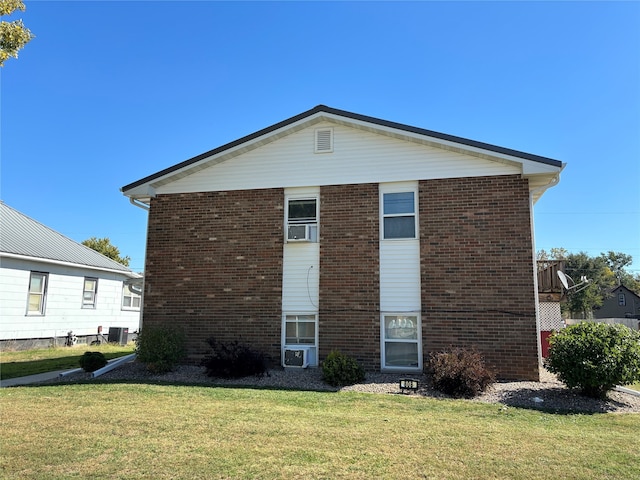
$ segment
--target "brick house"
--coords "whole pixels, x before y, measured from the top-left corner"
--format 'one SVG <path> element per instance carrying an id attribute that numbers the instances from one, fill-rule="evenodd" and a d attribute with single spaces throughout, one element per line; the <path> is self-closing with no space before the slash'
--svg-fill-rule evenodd
<path id="1" fill-rule="evenodd" d="M 209 352 L 205 340 L 212 335 L 223 341 L 240 340 L 268 353 L 279 364 L 292 349 L 304 350 L 310 366 L 318 365 L 333 348 L 357 358 L 369 370 L 420 372 L 429 354 L 453 345 L 476 346 L 504 379 L 538 379 L 540 349 L 532 222 L 533 204 L 545 190 L 558 182 L 563 162 L 340 110 L 322 105 L 123 187 L 122 191 L 132 202 L 149 210 L 142 325 L 179 324 L 187 330 L 189 357 L 194 360 Z"/>

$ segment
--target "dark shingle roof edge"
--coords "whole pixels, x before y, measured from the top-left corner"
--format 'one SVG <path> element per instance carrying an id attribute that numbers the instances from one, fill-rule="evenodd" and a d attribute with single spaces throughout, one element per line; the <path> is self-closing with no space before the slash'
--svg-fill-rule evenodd
<path id="1" fill-rule="evenodd" d="M 321 112 L 359 121 L 429 137 L 470 147 L 477 148 L 501 154 L 562 168 L 563 163 L 557 160 L 511 149 L 425 129 L 334 108 L 323 105 L 317 105 L 316 107 L 243 137 L 167 168 L 120 188 L 123 193 L 129 190 L 162 177 L 173 172 L 240 145 Z"/>

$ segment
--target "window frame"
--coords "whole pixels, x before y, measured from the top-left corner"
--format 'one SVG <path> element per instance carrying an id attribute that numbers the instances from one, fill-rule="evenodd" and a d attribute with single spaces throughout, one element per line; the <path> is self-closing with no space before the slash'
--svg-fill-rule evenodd
<path id="1" fill-rule="evenodd" d="M 621 306 L 626 307 L 626 296 L 624 292 L 620 292 L 619 294 L 618 292 L 618 306 Z"/>
<path id="2" fill-rule="evenodd" d="M 383 312 L 380 316 L 380 331 L 381 353 L 381 371 L 413 372 L 422 371 L 423 367 L 422 340 L 422 333 L 421 316 L 420 312 Z M 387 365 L 387 344 L 416 344 L 416 365 Z M 396 321 L 403 317 L 411 319 L 415 319 L 415 338 L 387 337 L 386 319 L 390 317 L 396 317 Z"/>
<path id="3" fill-rule="evenodd" d="M 134 292 L 126 282 L 123 282 L 122 294 L 121 309 L 128 311 L 140 311 L 142 303 L 142 295 Z M 125 305 L 125 298 L 131 298 L 131 305 L 129 306 Z M 139 299 L 139 304 L 137 307 L 133 305 L 135 299 Z M 127 296 L 127 290 L 130 293 Z"/>
<path id="4" fill-rule="evenodd" d="M 27 297 L 26 316 L 44 316 L 46 312 L 46 301 L 48 286 L 49 274 L 48 272 L 32 271 L 30 273 L 27 291 Z M 42 287 L 40 292 L 32 292 L 31 287 L 34 275 L 41 276 L 41 283 Z M 32 311 L 30 308 L 32 295 L 38 295 L 40 298 L 37 311 Z"/>
<path id="5" fill-rule="evenodd" d="M 380 193 L 380 203 L 379 207 L 380 213 L 380 239 L 386 241 L 393 241 L 414 240 L 419 238 L 418 224 L 418 188 L 414 186 L 410 187 L 402 187 L 382 186 Z M 386 237 L 385 230 L 385 220 L 389 218 L 399 218 L 402 217 L 413 217 L 413 226 L 414 232 L 413 236 L 399 237 Z M 412 193 L 413 197 L 413 212 L 389 213 L 385 213 L 385 195 L 402 194 L 403 193 Z"/>
<path id="6" fill-rule="evenodd" d="M 318 314 L 309 312 L 305 313 L 298 312 L 300 313 L 283 313 L 282 332 L 282 343 L 283 347 L 313 347 L 317 348 L 318 340 Z M 293 343 L 287 342 L 287 324 L 295 321 L 296 324 L 303 323 L 313 323 L 314 327 L 313 343 Z M 296 320 L 290 320 L 286 317 L 296 317 Z M 303 319 L 298 317 L 313 317 L 312 320 L 307 318 Z M 296 335 L 296 339 L 301 339 L 300 335 Z M 309 337 L 301 337 L 304 338 L 311 338 Z"/>
<path id="7" fill-rule="evenodd" d="M 285 243 L 296 243 L 301 242 L 314 243 L 318 243 L 319 239 L 319 228 L 320 202 L 319 195 L 308 194 L 306 195 L 289 195 L 285 196 L 285 226 L 284 231 Z M 289 216 L 290 202 L 311 201 L 315 202 L 315 221 L 305 220 L 291 220 Z M 302 240 L 289 239 L 289 230 L 290 226 L 300 226 L 303 225 L 308 225 L 310 232 L 308 239 Z"/>
<path id="8" fill-rule="evenodd" d="M 99 278 L 95 277 L 84 277 L 83 281 L 82 300 L 82 309 L 95 309 L 97 306 L 97 298 Z M 93 290 L 87 290 L 86 286 L 88 282 L 94 282 L 94 286 Z M 87 301 L 85 298 L 88 292 L 92 295 L 91 301 Z"/>

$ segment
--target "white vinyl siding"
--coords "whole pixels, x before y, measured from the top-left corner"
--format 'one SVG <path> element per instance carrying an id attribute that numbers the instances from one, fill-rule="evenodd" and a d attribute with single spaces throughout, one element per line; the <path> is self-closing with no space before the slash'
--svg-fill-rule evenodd
<path id="1" fill-rule="evenodd" d="M 417 371 L 422 369 L 422 344 L 420 324 L 421 298 L 419 225 L 418 206 L 418 182 L 398 182 L 396 183 L 383 183 L 379 185 L 380 200 L 381 235 L 380 246 L 380 287 L 381 331 L 381 362 L 383 370 L 398 370 Z M 384 194 L 407 193 L 411 191 L 414 195 L 415 238 L 384 238 Z M 390 329 L 391 322 L 403 321 L 411 323 L 416 335 L 410 338 L 403 336 L 408 330 L 402 330 L 403 335 L 395 334 L 401 330 Z M 411 361 L 402 362 L 409 357 Z"/>
<path id="2" fill-rule="evenodd" d="M 130 333 L 139 329 L 140 311 L 122 311 L 122 292 L 125 276 L 117 274 L 17 259 L 2 258 L 0 275 L 0 339 L 48 338 L 65 336 L 71 330 L 76 336 L 97 334 L 97 326 L 102 326 L 106 333 L 110 327 L 119 327 L 128 328 Z M 41 271 L 48 270 L 46 293 L 46 315 L 26 315 L 30 275 L 30 271 Z M 93 309 L 83 309 L 79 298 L 83 292 L 85 276 L 98 277 L 100 300 Z"/>
<path id="3" fill-rule="evenodd" d="M 420 178 L 427 179 L 521 174 L 521 166 L 493 161 L 444 149 L 407 141 L 346 126 L 323 122 L 282 137 L 257 149 L 247 151 L 167 184 L 155 187 L 158 194 L 288 187 L 307 185 L 334 185 L 356 183 L 376 183 Z M 333 152 L 329 155 L 314 154 L 316 128 L 333 127 Z"/>
<path id="4" fill-rule="evenodd" d="M 292 340 L 291 336 L 287 336 L 290 332 L 295 319 L 302 319 L 306 320 L 313 318 L 315 322 L 314 333 L 316 337 L 312 345 L 307 338 L 302 344 L 312 347 L 310 353 L 310 364 L 313 366 L 317 365 L 317 320 L 319 301 L 319 266 L 320 244 L 316 241 L 310 242 L 285 242 L 283 246 L 283 268 L 282 301 L 283 320 L 282 329 L 282 347 L 293 346 L 286 342 Z M 316 205 L 319 205 L 319 187 L 308 187 L 304 188 L 285 189 L 285 203 L 292 199 L 316 199 Z M 316 234 L 321 230 L 321 217 L 317 213 L 316 220 Z M 286 211 L 282 222 L 286 227 L 288 220 Z"/>

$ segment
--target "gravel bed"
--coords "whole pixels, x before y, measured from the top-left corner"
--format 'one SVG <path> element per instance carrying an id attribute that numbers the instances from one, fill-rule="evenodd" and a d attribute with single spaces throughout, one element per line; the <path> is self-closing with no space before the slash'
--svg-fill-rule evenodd
<path id="1" fill-rule="evenodd" d="M 408 377 L 419 380 L 420 389 L 407 395 L 446 399 L 451 397 L 431 389 L 428 375 L 409 375 L 378 373 L 368 373 L 365 380 L 361 383 L 341 388 L 332 387 L 322 381 L 321 370 L 317 368 L 301 369 L 274 369 L 264 376 L 229 380 L 207 377 L 203 368 L 198 366 L 179 366 L 172 372 L 160 375 L 152 375 L 140 362 L 128 362 L 98 377 L 95 381 L 105 380 L 152 383 L 156 382 L 221 386 L 242 386 L 266 388 L 286 388 L 302 390 L 331 391 L 351 391 L 382 394 L 403 394 L 399 387 L 399 379 Z M 618 391 L 609 392 L 607 400 L 599 400 L 583 397 L 568 389 L 547 371 L 543 369 L 540 382 L 497 382 L 487 391 L 471 401 L 499 404 L 503 407 L 517 407 L 563 412 L 600 413 L 640 413 L 640 396 Z M 82 372 L 53 380 L 57 383 L 90 380 L 91 375 Z"/>

